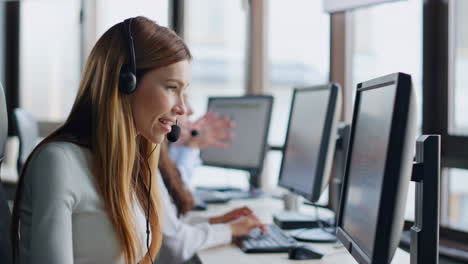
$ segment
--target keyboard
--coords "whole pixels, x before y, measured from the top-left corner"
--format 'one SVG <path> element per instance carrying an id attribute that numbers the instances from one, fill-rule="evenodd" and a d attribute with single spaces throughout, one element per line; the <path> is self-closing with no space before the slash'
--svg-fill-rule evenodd
<path id="1" fill-rule="evenodd" d="M 264 193 L 259 189 L 244 190 L 239 188 L 233 187 L 215 187 L 197 186 L 195 189 L 195 193 L 199 192 L 202 193 L 213 193 L 218 196 L 222 195 L 222 196 L 227 198 L 230 199 L 248 199 L 261 197 Z"/>
<path id="2" fill-rule="evenodd" d="M 202 186 L 198 186 L 197 185 L 196 190 L 208 191 L 225 192 L 233 192 L 237 191 L 239 192 L 243 191 L 242 189 L 234 187 L 222 186 L 216 187 Z"/>
<path id="3" fill-rule="evenodd" d="M 215 203 L 220 204 L 229 202 L 231 198 L 225 194 L 221 192 L 212 191 L 200 190 L 195 190 L 193 193 L 195 200 L 199 200 L 204 202 L 205 203 Z"/>
<path id="4" fill-rule="evenodd" d="M 278 226 L 272 224 L 268 226 L 269 230 L 268 232 L 262 234 L 261 230 L 257 228 L 253 230 L 245 237 L 236 241 L 236 244 L 246 253 L 281 253 L 288 252 L 290 248 L 297 246 L 297 241 L 282 231 Z"/>

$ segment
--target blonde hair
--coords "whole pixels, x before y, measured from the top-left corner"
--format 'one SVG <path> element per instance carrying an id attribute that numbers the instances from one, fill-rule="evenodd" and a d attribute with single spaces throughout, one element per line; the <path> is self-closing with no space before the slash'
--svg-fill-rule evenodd
<path id="1" fill-rule="evenodd" d="M 117 235 L 126 263 L 134 263 L 142 249 L 135 228 L 133 205 L 135 198 L 146 213 L 149 207 L 151 234 L 151 242 L 147 256 L 139 263 L 152 263 L 151 257 L 156 257 L 162 242 L 161 213 L 156 183 L 156 179 L 152 181 L 151 193 L 148 200 L 148 192 L 151 172 L 147 169 L 147 158 L 151 169 L 156 169 L 159 158 L 159 145 L 150 159 L 149 156 L 155 145 L 142 136 L 137 135 L 131 110 L 130 97 L 123 94 L 118 89 L 120 70 L 128 61 L 128 52 L 127 41 L 122 31 L 122 25 L 119 23 L 108 30 L 97 42 L 87 60 L 77 97 L 65 124 L 41 142 L 33 152 L 45 143 L 53 141 L 67 141 L 88 147 L 93 155 L 92 170 L 109 218 Z M 138 78 L 147 71 L 166 66 L 179 61 L 191 59 L 191 54 L 184 42 L 171 30 L 161 26 L 144 17 L 135 17 L 132 23 L 132 34 L 134 39 L 137 73 Z M 18 252 L 19 234 L 19 205 L 22 197 L 24 169 L 17 190 L 13 216 L 11 237 L 13 248 L 13 255 L 16 260 Z M 24 166 L 28 167 L 29 159 Z"/>

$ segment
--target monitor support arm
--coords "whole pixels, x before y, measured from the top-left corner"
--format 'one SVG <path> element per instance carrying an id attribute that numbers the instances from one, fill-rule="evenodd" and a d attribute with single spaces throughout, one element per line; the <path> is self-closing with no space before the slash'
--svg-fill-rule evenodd
<path id="1" fill-rule="evenodd" d="M 412 177 L 411 180 L 416 183 L 415 206 L 415 220 L 414 224 L 411 228 L 411 242 L 410 246 L 411 254 L 411 264 L 438 264 L 439 223 L 439 201 L 440 193 L 439 189 L 440 173 L 440 135 L 422 135 L 417 139 L 416 146 L 416 159 L 413 165 Z"/>
<path id="2" fill-rule="evenodd" d="M 330 201 L 332 209 L 337 213 L 339 209 L 339 205 L 341 197 L 341 191 L 343 183 L 345 168 L 346 157 L 348 149 L 349 139 L 351 126 L 349 123 L 341 122 L 338 126 L 337 136 L 335 149 L 334 160 L 334 167 L 332 170 L 330 185 L 333 185 L 333 190 L 331 194 Z M 338 214 L 335 214 L 335 223 L 337 223 Z"/>

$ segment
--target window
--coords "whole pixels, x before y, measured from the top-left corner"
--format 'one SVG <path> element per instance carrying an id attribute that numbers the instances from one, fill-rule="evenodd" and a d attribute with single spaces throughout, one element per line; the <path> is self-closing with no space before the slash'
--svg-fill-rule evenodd
<path id="1" fill-rule="evenodd" d="M 381 5 L 359 10 L 353 12 L 354 25 L 352 61 L 352 82 L 351 87 L 355 88 L 358 83 L 378 77 L 396 72 L 403 72 L 411 75 L 414 87 L 417 93 L 419 104 L 419 112 L 421 117 L 422 112 L 421 108 L 422 82 L 422 1 L 416 0 L 409 0 L 407 1 Z"/>
<path id="2" fill-rule="evenodd" d="M 160 25 L 168 27 L 169 21 L 169 0 L 154 0 L 150 1 L 146 0 L 135 0 L 131 1 L 125 0 L 101 0 L 97 2 L 96 27 L 97 37 L 101 36 L 105 31 L 115 24 L 120 22 L 128 18 L 138 16 L 144 16 L 155 21 Z"/>
<path id="3" fill-rule="evenodd" d="M 20 9 L 20 106 L 34 114 L 37 119 L 45 121 L 61 122 L 67 117 L 72 105 L 79 87 L 82 63 L 81 38 L 82 28 L 80 17 L 82 0 L 43 0 L 41 1 L 22 1 Z M 104 0 L 96 2 L 96 37 L 100 36 L 111 26 L 131 16 L 142 15 L 154 19 L 164 26 L 168 25 L 168 0 L 147 1 L 141 0 L 132 1 L 116 0 Z"/>
<path id="4" fill-rule="evenodd" d="M 69 113 L 79 85 L 81 67 L 80 48 L 80 0 L 75 0 L 45 0 L 41 1 L 22 1 L 20 7 L 20 71 L 19 76 L 20 106 L 30 112 L 38 119 L 44 121 L 63 121 Z"/>
<path id="5" fill-rule="evenodd" d="M 449 60 L 453 62 L 449 67 L 453 67 L 451 71 L 451 80 L 452 92 L 450 95 L 449 126 L 449 134 L 468 136 L 468 131 L 468 104 L 466 103 L 468 98 L 468 88 L 466 87 L 468 83 L 468 75 L 466 74 L 468 71 L 468 27 L 465 26 L 468 24 L 468 19 L 463 12 L 468 12 L 468 2 L 456 0 L 457 1 L 451 1 L 450 26 L 451 57 Z"/>
<path id="6" fill-rule="evenodd" d="M 293 87 L 319 85 L 329 81 L 330 34 L 330 22 L 329 15 L 323 12 L 322 1 L 296 0 L 292 6 L 289 1 L 273 0 L 268 3 L 268 29 L 269 71 L 270 85 L 266 92 L 274 95 L 275 100 L 269 139 L 271 145 L 282 145 L 285 138 L 290 107 Z"/>
<path id="7" fill-rule="evenodd" d="M 452 228 L 462 230 L 466 232 L 468 231 L 468 170 L 456 169 L 449 169 L 449 188 L 448 211 L 448 221 L 447 225 Z"/>
<path id="8" fill-rule="evenodd" d="M 198 1 L 184 1 L 184 38 L 193 55 L 192 68 L 192 80 L 188 89 L 189 99 L 194 111 L 194 120 L 206 112 L 208 96 L 237 96 L 245 94 L 246 45 L 247 23 L 248 14 L 242 5 L 242 1 L 196 0 Z M 193 184 L 197 185 L 234 186 L 242 188 L 248 188 L 248 175 L 245 171 L 223 169 L 203 166 L 195 169 Z"/>
<path id="9" fill-rule="evenodd" d="M 297 0 L 293 3 L 281 0 L 270 0 L 268 4 L 268 52 L 269 71 L 268 75 L 270 82 L 265 93 L 272 94 L 275 98 L 269 134 L 269 144 L 282 146 L 284 143 L 287 127 L 292 96 L 293 87 L 319 85 L 329 82 L 330 41 L 330 16 L 323 11 L 322 1 Z M 271 152 L 267 155 L 266 168 L 268 175 L 276 175 L 269 178 L 267 185 L 272 187 L 277 185 L 282 154 Z"/>
<path id="10" fill-rule="evenodd" d="M 404 72 L 412 76 L 413 85 L 416 91 L 418 99 L 419 121 L 419 127 L 421 127 L 422 103 L 422 25 L 423 21 L 422 12 L 422 1 L 416 0 L 407 0 L 409 1 L 385 4 L 357 10 L 352 13 L 353 20 L 352 51 L 352 68 L 350 69 L 352 78 L 352 84 L 347 85 L 355 91 L 358 83 L 395 72 Z M 405 218 L 409 220 L 414 220 L 415 200 L 415 184 L 411 181 L 409 189 L 406 209 Z"/>
<path id="11" fill-rule="evenodd" d="M 185 1 L 185 18 L 184 37 L 193 55 L 192 68 L 192 81 L 188 91 L 190 100 L 195 112 L 195 116 L 201 116 L 206 110 L 207 100 L 208 96 L 228 96 L 241 95 L 245 94 L 245 73 L 246 63 L 245 56 L 246 52 L 247 16 L 247 12 L 243 7 L 241 1 L 198 0 L 200 1 Z"/>
<path id="12" fill-rule="evenodd" d="M 436 116 L 442 116 L 435 128 L 438 133 L 442 134 L 442 165 L 446 168 L 443 177 L 442 195 L 444 208 L 442 208 L 442 225 L 449 228 L 468 232 L 468 183 L 468 156 L 466 150 L 466 146 L 468 146 L 468 119 L 466 114 L 468 110 L 466 102 L 468 98 L 468 90 L 466 87 L 468 80 L 465 73 L 468 69 L 468 30 L 464 26 L 468 21 L 465 17 L 463 12 L 468 11 L 468 5 L 467 1 L 451 0 L 447 2 L 449 11 L 442 18 L 447 19 L 448 32 L 439 32 L 444 35 L 438 37 L 447 41 L 446 46 L 442 46 L 448 50 L 444 50 L 447 55 L 447 68 L 443 68 L 438 74 L 439 78 L 443 78 L 444 70 L 448 77 L 447 82 L 448 89 L 442 89 L 442 94 L 439 95 L 435 90 L 440 87 L 431 87 L 435 91 L 429 91 L 429 96 L 436 97 L 438 102 L 432 113 Z M 445 21 L 438 21 L 439 24 Z"/>

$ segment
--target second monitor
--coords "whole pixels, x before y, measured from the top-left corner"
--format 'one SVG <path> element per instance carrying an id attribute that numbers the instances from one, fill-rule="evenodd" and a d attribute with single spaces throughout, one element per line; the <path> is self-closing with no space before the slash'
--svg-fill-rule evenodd
<path id="1" fill-rule="evenodd" d="M 242 96 L 238 97 L 209 97 L 208 110 L 223 116 L 229 116 L 232 121 L 236 124 L 234 131 L 235 136 L 227 149 L 206 149 L 201 151 L 201 155 L 204 165 L 244 170 L 250 173 L 250 188 L 258 188 L 260 184 L 260 174 L 262 170 L 267 146 L 268 130 L 269 130 L 273 100 L 273 96 Z"/>
<path id="2" fill-rule="evenodd" d="M 303 197 L 312 203 L 316 203 L 329 182 L 335 149 L 338 119 L 341 112 L 341 93 L 339 85 L 332 83 L 326 85 L 307 88 L 299 88 L 294 90 L 289 121 L 279 179 L 279 185 L 298 195 Z M 316 217 L 301 214 L 297 212 L 281 212 L 274 215 L 274 223 L 285 229 L 320 227 L 322 223 L 317 212 Z M 295 235 L 295 239 L 318 242 L 330 242 L 336 240 L 335 236 L 321 229 L 302 230 Z"/>
<path id="3" fill-rule="evenodd" d="M 295 89 L 294 92 L 284 150 L 284 154 L 280 172 L 279 185 L 303 197 L 311 202 L 317 202 L 322 192 L 328 185 L 332 163 L 336 140 L 336 132 L 339 115 L 341 112 L 341 92 L 337 84 L 330 84 L 325 86 L 320 86 L 309 88 Z"/>

